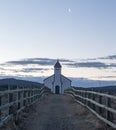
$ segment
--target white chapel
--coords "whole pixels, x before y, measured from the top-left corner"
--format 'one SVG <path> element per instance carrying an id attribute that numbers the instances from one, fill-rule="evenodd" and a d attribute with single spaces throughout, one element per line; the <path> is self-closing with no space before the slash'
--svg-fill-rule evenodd
<path id="1" fill-rule="evenodd" d="M 45 79 L 44 80 L 44 86 L 45 86 L 51 89 L 52 92 L 56 94 L 61 94 L 65 92 L 63 91 L 69 87 L 71 87 L 71 80 L 61 74 L 61 69 L 62 67 L 58 60 L 57 60 L 56 64 L 54 66 L 54 74 L 51 76 Z"/>

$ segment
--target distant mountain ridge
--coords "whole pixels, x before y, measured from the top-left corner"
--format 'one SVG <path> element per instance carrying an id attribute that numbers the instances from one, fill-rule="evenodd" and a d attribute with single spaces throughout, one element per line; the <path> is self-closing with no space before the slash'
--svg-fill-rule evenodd
<path id="1" fill-rule="evenodd" d="M 20 86 L 41 86 L 39 87 L 43 86 L 43 84 L 35 82 L 25 80 L 21 80 L 12 78 L 8 78 L 4 79 L 0 79 L 0 87 L 5 85 L 9 85 Z"/>
<path id="2" fill-rule="evenodd" d="M 99 87 L 92 87 L 87 89 L 93 89 L 94 91 L 98 91 L 111 93 L 116 93 L 116 86 L 103 86 Z"/>
<path id="3" fill-rule="evenodd" d="M 86 88 L 80 87 L 75 87 L 74 85 L 74 88 L 79 89 L 91 91 L 95 91 L 99 92 L 108 93 L 116 94 L 116 86 L 115 85 L 113 86 L 108 86 L 94 87 L 90 87 Z"/>
<path id="4" fill-rule="evenodd" d="M 30 87 L 32 86 L 37 87 L 35 86 L 39 87 L 37 86 L 41 87 L 44 85 L 41 83 L 31 81 L 23 80 L 12 78 L 7 78 L 5 79 L 0 79 L 0 88 L 4 87 L 5 86 L 11 85 L 12 86 L 23 86 L 28 87 L 26 86 Z M 114 85 L 110 86 L 108 86 L 94 87 L 83 88 L 81 87 L 75 87 L 77 90 L 78 88 L 81 89 L 90 90 L 102 92 L 106 92 L 115 93 L 116 95 L 116 85 L 112 86 Z"/>

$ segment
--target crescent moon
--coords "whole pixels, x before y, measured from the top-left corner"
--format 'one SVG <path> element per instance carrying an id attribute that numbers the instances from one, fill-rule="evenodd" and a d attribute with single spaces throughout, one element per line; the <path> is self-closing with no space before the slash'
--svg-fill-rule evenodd
<path id="1" fill-rule="evenodd" d="M 68 10 L 69 14 L 71 11 L 70 7 Z"/>

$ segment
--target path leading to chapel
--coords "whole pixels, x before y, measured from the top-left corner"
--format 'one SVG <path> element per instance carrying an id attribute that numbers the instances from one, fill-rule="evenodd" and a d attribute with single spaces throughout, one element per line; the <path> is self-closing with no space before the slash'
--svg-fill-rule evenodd
<path id="1" fill-rule="evenodd" d="M 50 95 L 45 97 L 38 103 L 34 106 L 34 112 L 32 112 L 24 122 L 25 122 L 24 127 L 23 129 L 26 130 L 97 130 L 98 127 L 100 127 L 99 122 L 95 117 L 84 108 L 75 102 L 72 97 L 65 95 L 52 95 L 52 94 Z"/>

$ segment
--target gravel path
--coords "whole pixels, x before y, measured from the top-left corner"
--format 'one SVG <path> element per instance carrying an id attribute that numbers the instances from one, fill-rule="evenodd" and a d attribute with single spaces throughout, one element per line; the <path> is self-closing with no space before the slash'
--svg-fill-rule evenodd
<path id="1" fill-rule="evenodd" d="M 82 107 L 74 101 L 72 97 L 65 95 L 52 95 L 51 93 L 51 95 L 44 97 L 39 103 L 34 105 L 34 110 L 24 121 L 24 126 L 20 129 L 29 130 L 104 130 L 103 128 L 101 129 L 99 123 L 99 121 L 90 113 L 84 108 Z"/>

